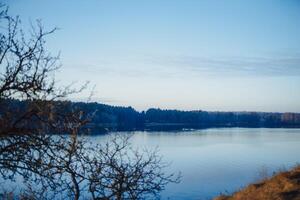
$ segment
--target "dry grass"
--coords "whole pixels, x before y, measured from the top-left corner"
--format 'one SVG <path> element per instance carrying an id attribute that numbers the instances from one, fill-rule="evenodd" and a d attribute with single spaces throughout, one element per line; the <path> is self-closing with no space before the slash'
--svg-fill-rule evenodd
<path id="1" fill-rule="evenodd" d="M 213 200 L 300 200 L 300 166 L 298 166 L 293 169 L 287 172 L 281 172 L 277 174 L 272 177 L 259 182 L 248 186 L 240 191 L 236 192 L 232 196 L 228 196 L 222 195 Z"/>

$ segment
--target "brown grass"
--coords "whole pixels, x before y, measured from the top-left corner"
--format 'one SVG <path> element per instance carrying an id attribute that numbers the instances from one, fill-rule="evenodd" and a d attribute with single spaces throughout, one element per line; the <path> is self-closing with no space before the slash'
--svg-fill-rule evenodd
<path id="1" fill-rule="evenodd" d="M 222 195 L 213 200 L 300 200 L 300 166 L 298 166 L 293 169 L 287 172 L 281 172 L 268 179 L 262 181 L 248 186 L 240 191 L 236 192 L 232 196 L 228 196 Z"/>

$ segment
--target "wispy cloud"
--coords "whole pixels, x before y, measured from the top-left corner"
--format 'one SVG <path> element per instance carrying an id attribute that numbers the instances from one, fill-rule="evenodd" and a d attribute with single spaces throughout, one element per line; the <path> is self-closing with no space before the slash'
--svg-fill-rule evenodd
<path id="1" fill-rule="evenodd" d="M 159 65 L 162 67 L 168 67 L 177 68 L 181 70 L 189 70 L 195 73 L 209 74 L 212 75 L 216 74 L 231 75 L 247 75 L 270 76 L 300 76 L 300 56 L 291 56 L 261 57 L 219 57 L 213 58 L 209 57 L 185 56 L 159 56 L 149 57 L 149 61 L 154 65 Z"/>
<path id="2" fill-rule="evenodd" d="M 192 75 L 195 76 L 211 75 L 238 76 L 300 76 L 300 54 L 286 55 L 282 55 L 259 57 L 215 57 L 193 56 L 148 56 L 142 55 L 129 58 L 121 58 L 109 59 L 97 62 L 96 63 L 68 65 L 70 68 L 94 75 L 133 77 L 176 77 Z"/>

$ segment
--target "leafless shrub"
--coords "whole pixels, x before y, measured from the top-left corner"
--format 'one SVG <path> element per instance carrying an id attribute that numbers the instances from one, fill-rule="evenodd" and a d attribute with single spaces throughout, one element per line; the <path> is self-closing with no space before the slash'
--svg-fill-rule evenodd
<path id="1" fill-rule="evenodd" d="M 163 162 L 162 158 L 159 154 L 157 149 L 153 150 L 146 150 L 142 151 L 139 149 L 134 149 L 130 144 L 127 138 L 120 137 L 115 137 L 104 145 L 98 146 L 95 155 L 89 163 L 88 174 L 89 176 L 88 181 L 89 189 L 94 199 L 134 199 L 155 198 L 168 182 L 178 182 L 180 178 L 180 174 L 176 175 L 166 173 L 166 170 L 169 165 Z"/>
<path id="2" fill-rule="evenodd" d="M 55 32 L 57 28 L 45 31 L 40 21 L 33 25 L 30 34 L 25 34 L 20 26 L 20 17 L 11 17 L 4 5 L 0 5 L 0 130 L 0 174 L 2 179 L 14 181 L 16 175 L 22 177 L 26 188 L 19 195 L 20 199 L 51 199 L 58 195 L 66 194 L 65 198 L 78 199 L 86 194 L 93 199 L 142 199 L 148 197 L 156 197 L 168 182 L 179 182 L 179 176 L 165 173 L 167 166 L 162 160 L 157 151 L 139 151 L 132 148 L 127 137 L 115 137 L 104 145 L 91 145 L 78 135 L 86 131 L 82 128 L 89 120 L 90 115 L 84 115 L 82 110 L 72 107 L 71 102 L 65 101 L 69 94 L 80 92 L 85 86 L 77 90 L 72 89 L 71 86 L 63 87 L 57 87 L 54 77 L 54 72 L 60 67 L 59 56 L 52 56 L 45 47 L 46 37 Z M 15 194 L 3 193 L 1 197 L 13 198 Z"/>

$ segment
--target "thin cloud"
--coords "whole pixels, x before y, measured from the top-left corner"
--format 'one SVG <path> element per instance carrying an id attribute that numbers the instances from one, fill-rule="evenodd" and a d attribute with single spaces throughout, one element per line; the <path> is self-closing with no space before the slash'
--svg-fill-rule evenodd
<path id="1" fill-rule="evenodd" d="M 197 76 L 208 75 L 243 76 L 300 76 L 300 55 L 284 55 L 280 56 L 260 57 L 216 57 L 178 56 L 141 56 L 132 58 L 111 60 L 106 60 L 102 63 L 67 65 L 77 70 L 95 75 L 114 76 L 131 77 L 135 78 L 144 77 L 153 77 L 162 78 L 179 77 L 189 75 Z"/>
<path id="2" fill-rule="evenodd" d="M 181 70 L 190 70 L 193 72 L 205 73 L 213 75 L 213 74 L 236 75 L 250 75 L 273 76 L 300 76 L 300 56 L 270 57 L 234 57 L 212 58 L 207 57 L 185 56 L 173 56 L 175 57 L 168 56 L 164 57 L 160 56 L 161 57 L 152 57 L 148 60 L 154 65 L 159 65 L 162 67 L 166 67 L 177 68 Z"/>

